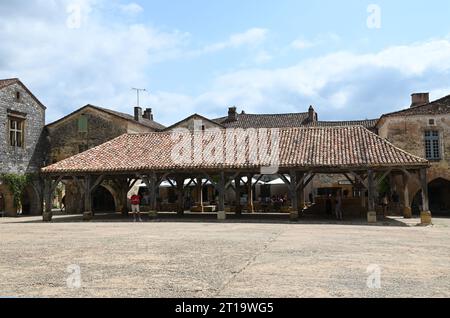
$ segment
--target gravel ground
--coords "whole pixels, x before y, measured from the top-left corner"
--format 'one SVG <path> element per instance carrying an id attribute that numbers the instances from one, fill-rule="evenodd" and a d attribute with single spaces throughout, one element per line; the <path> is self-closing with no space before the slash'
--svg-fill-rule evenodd
<path id="1" fill-rule="evenodd" d="M 39 218 L 0 219 L 0 296 L 7 297 L 263 297 L 450 297 L 450 219 L 434 219 L 435 226 L 426 227 L 410 226 L 414 220 L 403 226 L 369 226 L 358 224 L 328 224 L 324 222 L 312 222 L 296 224 L 287 222 L 257 223 L 228 222 L 220 223 L 212 221 L 194 222 L 171 221 L 138 223 L 120 222 L 99 222 L 83 223 L 58 217 L 54 223 L 48 224 L 41 223 Z M 374 264 L 381 270 L 381 288 L 367 288 L 367 267 Z M 74 274 L 67 269 L 72 265 L 80 266 L 81 288 L 69 288 L 67 282 Z"/>

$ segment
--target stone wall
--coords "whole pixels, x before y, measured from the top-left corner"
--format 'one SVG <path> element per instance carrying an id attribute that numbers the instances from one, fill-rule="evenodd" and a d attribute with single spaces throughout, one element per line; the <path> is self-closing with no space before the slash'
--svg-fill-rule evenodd
<path id="1" fill-rule="evenodd" d="M 0 174 L 6 173 L 23 174 L 27 173 L 32 174 L 37 174 L 44 163 L 47 146 L 45 137 L 43 130 L 45 123 L 45 110 L 35 98 L 19 83 L 15 83 L 0 90 Z M 24 124 L 24 128 L 23 147 L 13 147 L 10 145 L 8 111 L 16 112 L 25 117 Z M 4 199 L 4 208 L 7 216 L 17 216 L 17 209 L 13 203 L 14 199 L 4 182 L 0 179 L 0 190 Z M 28 196 L 31 201 L 26 203 L 31 205 L 31 214 L 37 214 L 41 213 L 41 197 L 39 191 L 33 191 L 40 185 L 37 176 L 29 188 L 34 188 Z M 17 93 L 21 94 L 18 100 Z"/>
<path id="2" fill-rule="evenodd" d="M 439 131 L 440 137 L 441 160 L 431 162 L 431 166 L 427 173 L 428 182 L 441 178 L 450 181 L 450 114 L 444 115 L 422 115 L 402 117 L 398 116 L 390 117 L 384 119 L 379 128 L 379 135 L 383 138 L 385 138 L 396 146 L 410 153 L 423 158 L 426 158 L 425 147 L 425 130 L 432 130 Z M 409 198 L 409 202 L 404 202 L 404 197 L 402 201 L 405 206 L 411 206 L 414 198 L 420 190 L 420 186 L 415 182 L 410 182 L 408 188 L 410 193 Z M 402 189 L 402 177 L 396 177 L 394 184 L 397 189 Z M 435 125 L 429 125 L 430 118 L 434 120 Z M 435 203 L 430 198 L 430 206 Z M 402 197 L 403 193 L 399 191 Z"/>
<path id="3" fill-rule="evenodd" d="M 45 109 L 18 83 L 9 86 L 0 90 L 0 173 L 37 173 L 43 164 L 45 148 L 45 139 L 43 135 L 43 130 L 45 123 Z M 15 148 L 11 147 L 9 141 L 8 110 L 10 110 L 26 114 L 25 126 L 24 143 L 23 147 L 19 148 Z M 16 99 L 16 92 L 20 92 L 21 96 L 19 100 Z"/>

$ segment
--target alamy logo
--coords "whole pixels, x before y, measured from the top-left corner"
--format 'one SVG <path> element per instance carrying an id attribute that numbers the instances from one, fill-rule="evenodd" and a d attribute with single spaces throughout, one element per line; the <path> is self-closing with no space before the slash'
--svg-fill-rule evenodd
<path id="1" fill-rule="evenodd" d="M 66 270 L 66 272 L 70 274 L 67 278 L 66 281 L 67 287 L 70 289 L 77 289 L 81 288 L 81 269 L 79 265 L 78 265 L 72 264 L 74 265 L 69 265 Z"/>
<path id="2" fill-rule="evenodd" d="M 381 287 L 381 269 L 380 265 L 372 264 L 367 267 L 366 273 L 369 274 L 366 285 L 370 289 L 380 289 Z"/>

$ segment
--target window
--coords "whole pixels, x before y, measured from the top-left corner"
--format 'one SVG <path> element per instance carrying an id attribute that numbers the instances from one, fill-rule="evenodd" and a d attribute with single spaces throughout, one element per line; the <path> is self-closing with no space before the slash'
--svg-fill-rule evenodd
<path id="1" fill-rule="evenodd" d="M 11 117 L 10 119 L 9 117 L 9 124 L 10 142 L 10 146 L 15 147 L 23 147 L 24 131 L 24 121 L 23 119 L 15 118 Z"/>
<path id="2" fill-rule="evenodd" d="M 88 129 L 88 121 L 86 116 L 85 115 L 81 115 L 78 119 L 78 132 L 81 133 L 87 133 Z"/>
<path id="3" fill-rule="evenodd" d="M 433 119 L 429 119 L 429 126 L 435 126 L 435 120 Z"/>
<path id="4" fill-rule="evenodd" d="M 437 131 L 426 131 L 425 134 L 425 142 L 426 158 L 429 160 L 440 160 L 441 156 L 440 149 L 440 143 L 439 132 Z"/>
<path id="5" fill-rule="evenodd" d="M 20 101 L 21 97 L 21 94 L 18 90 L 16 93 L 16 97 L 15 95 L 17 101 Z"/>

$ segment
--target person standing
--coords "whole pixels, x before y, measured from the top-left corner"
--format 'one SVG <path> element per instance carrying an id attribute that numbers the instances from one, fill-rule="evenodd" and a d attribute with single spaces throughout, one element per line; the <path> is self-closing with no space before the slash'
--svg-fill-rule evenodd
<path id="1" fill-rule="evenodd" d="M 329 216 L 333 215 L 332 214 L 332 196 L 331 194 L 327 196 L 326 203 L 326 214 Z"/>
<path id="2" fill-rule="evenodd" d="M 139 222 L 143 222 L 142 221 L 140 210 L 140 204 L 142 199 L 140 195 L 136 193 L 137 194 L 132 195 L 131 199 L 132 215 L 133 213 L 134 222 L 136 222 L 138 215 Z"/>

